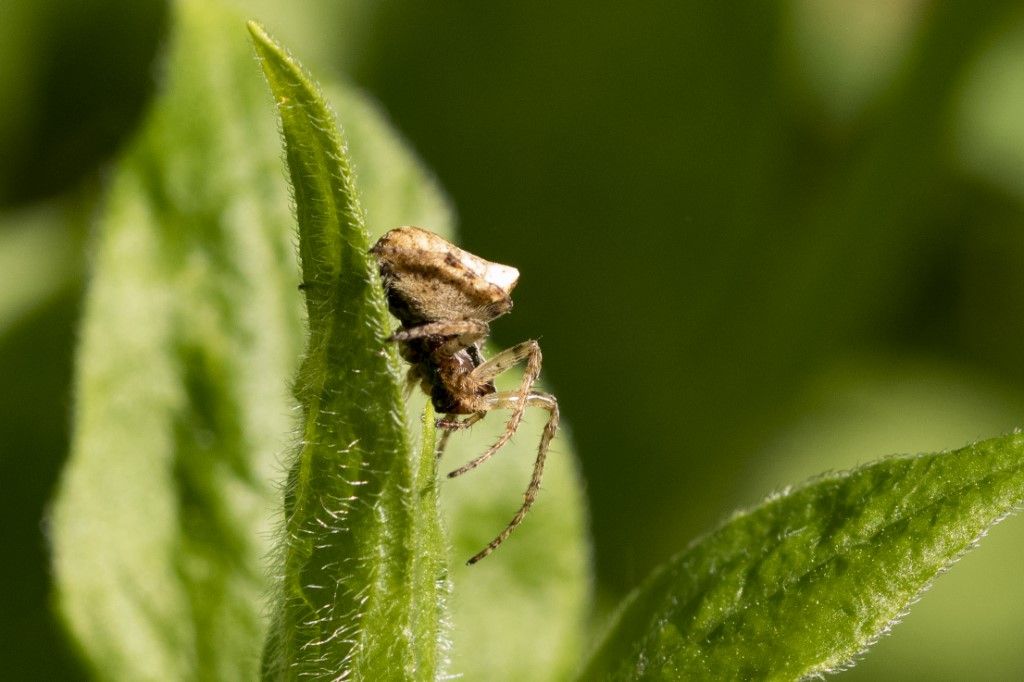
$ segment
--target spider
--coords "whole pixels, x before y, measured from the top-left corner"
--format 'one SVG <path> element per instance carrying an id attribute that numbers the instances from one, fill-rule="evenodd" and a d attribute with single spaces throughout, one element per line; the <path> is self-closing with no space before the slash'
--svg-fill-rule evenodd
<path id="1" fill-rule="evenodd" d="M 532 389 L 541 369 L 542 356 L 538 342 L 528 339 L 485 360 L 480 349 L 489 332 L 489 322 L 512 309 L 510 294 L 520 275 L 515 268 L 484 260 L 457 247 L 437 235 L 417 227 L 406 226 L 393 229 L 380 238 L 370 251 L 377 259 L 391 313 L 401 322 L 401 327 L 388 339 L 398 343 L 401 356 L 411 364 L 408 376 L 410 387 L 418 383 L 430 397 L 436 412 L 445 415 L 436 422 L 443 431 L 436 455 L 440 458 L 452 433 L 472 426 L 494 409 L 512 410 L 503 433 L 485 452 L 447 475 L 450 479 L 462 475 L 488 460 L 511 439 L 519 427 L 526 408 L 532 406 L 547 410 L 549 415 L 540 440 L 532 475 L 521 506 L 508 524 L 489 544 L 466 562 L 471 565 L 488 556 L 506 540 L 524 518 L 537 498 L 549 445 L 559 426 L 559 409 L 555 396 Z M 517 391 L 497 391 L 493 379 L 524 360 L 527 366 Z"/>

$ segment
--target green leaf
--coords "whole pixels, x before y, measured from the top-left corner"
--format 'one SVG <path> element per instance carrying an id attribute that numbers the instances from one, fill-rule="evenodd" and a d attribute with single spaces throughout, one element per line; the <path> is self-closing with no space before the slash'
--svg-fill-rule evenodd
<path id="1" fill-rule="evenodd" d="M 250 23 L 250 31 L 279 112 L 299 224 L 299 245 L 310 337 L 295 389 L 303 412 L 302 443 L 288 475 L 280 569 L 281 583 L 264 658 L 264 677 L 277 678 L 316 676 L 365 679 L 434 678 L 443 665 L 442 604 L 447 585 L 434 482 L 423 486 L 424 457 L 434 466 L 430 448 L 424 448 L 417 466 L 407 432 L 401 389 L 401 370 L 393 344 L 386 342 L 391 325 L 376 267 L 368 253 L 370 244 L 349 161 L 334 118 L 317 88 L 297 63 L 256 24 Z"/>
<path id="2" fill-rule="evenodd" d="M 51 517 L 58 607 L 79 648 L 99 679 L 254 679 L 264 632 L 265 567 L 276 492 L 273 481 L 293 423 L 287 387 L 301 351 L 301 316 L 287 190 L 282 180 L 273 114 L 239 19 L 210 1 L 188 0 L 179 3 L 161 91 L 139 132 L 117 164 L 99 218 L 77 357 L 72 451 Z"/>
<path id="3" fill-rule="evenodd" d="M 972 373 L 959 364 L 909 356 L 857 356 L 829 366 L 794 397 L 809 409 L 764 446 L 742 487 L 753 497 L 786 481 L 800 481 L 823 470 L 840 471 L 860 464 L 864 452 L 907 452 L 935 450 L 948 443 L 969 443 L 975 434 L 1010 432 L 1024 410 L 1024 398 L 992 376 Z M 1024 679 L 1024 659 L 1019 654 L 1019 631 L 1024 622 L 1024 588 L 1018 568 L 1024 564 L 1024 518 L 1016 517 L 989 532 L 981 546 L 940 579 L 891 634 L 881 639 L 843 680 L 897 680 L 906 678 L 908 669 L 919 680 L 968 680 L 982 676 L 991 680 Z"/>
<path id="4" fill-rule="evenodd" d="M 992 526 L 1024 502 L 1024 435 L 1016 433 L 951 452 L 885 460 L 844 474 L 826 477 L 739 515 L 668 563 L 631 596 L 582 679 L 797 679 L 843 668 L 893 624 L 938 574 L 950 566 Z"/>

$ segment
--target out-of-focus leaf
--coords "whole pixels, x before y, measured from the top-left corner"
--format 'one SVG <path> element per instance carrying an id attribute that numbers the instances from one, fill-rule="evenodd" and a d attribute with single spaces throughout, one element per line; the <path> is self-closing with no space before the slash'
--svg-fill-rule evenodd
<path id="1" fill-rule="evenodd" d="M 465 675 L 466 680 L 566 680 L 579 665 L 583 651 L 585 626 L 591 604 L 592 582 L 585 499 L 569 435 L 563 430 L 553 442 L 539 498 L 521 526 L 492 556 L 470 567 L 464 564 L 502 529 L 520 504 L 530 475 L 546 413 L 535 414 L 528 414 L 514 441 L 484 465 L 457 479 L 442 479 L 441 499 L 452 540 L 452 608 L 453 630 L 452 673 Z M 493 414 L 468 433 L 453 434 L 442 464 L 442 472 L 455 468 L 484 451 L 504 429 L 504 414 Z M 519 377 L 518 373 L 504 379 L 510 389 Z"/>
<path id="2" fill-rule="evenodd" d="M 254 679 L 258 666 L 266 583 L 263 561 L 268 551 L 278 459 L 293 425 L 287 387 L 301 349 L 301 317 L 289 211 L 272 111 L 240 19 L 207 1 L 185 0 L 178 4 L 163 88 L 140 133 L 119 161 L 101 214 L 77 358 L 72 452 L 52 515 L 58 606 L 79 648 L 97 677 L 107 679 Z"/>
<path id="3" fill-rule="evenodd" d="M 1024 82 L 1020 77 L 1020 67 L 1024 54 L 1024 14 L 1018 12 L 1009 30 L 1003 29 L 996 41 L 985 49 L 964 78 L 957 109 L 956 144 L 960 156 L 970 170 L 1001 189 L 1010 192 L 1019 200 L 1024 198 L 1024 126 L 1020 125 L 1024 117 Z"/>
<path id="4" fill-rule="evenodd" d="M 890 627 L 937 574 L 948 567 L 993 525 L 1024 502 L 1024 435 L 1016 433 L 947 453 L 887 459 L 843 475 L 826 477 L 738 516 L 661 568 L 632 596 L 584 674 L 584 679 L 796 679 L 842 668 Z"/>
<path id="5" fill-rule="evenodd" d="M 308 676 L 336 679 L 433 679 L 443 669 L 443 600 L 447 591 L 445 549 L 434 481 L 424 481 L 424 467 L 434 468 L 432 448 L 424 447 L 416 464 L 405 422 L 401 371 L 394 345 L 386 341 L 391 325 L 370 245 L 349 161 L 336 122 L 318 88 L 291 57 L 256 24 L 250 23 L 254 43 L 279 111 L 298 217 L 299 245 L 309 325 L 308 347 L 295 389 L 303 413 L 302 444 L 289 470 L 279 584 L 263 664 L 264 678 L 285 679 Z"/>
<path id="6" fill-rule="evenodd" d="M 798 0 L 788 6 L 791 43 L 796 54 L 799 74 L 825 111 L 845 125 L 863 113 L 864 106 L 879 94 L 898 72 L 900 64 L 910 53 L 913 42 L 911 38 L 925 5 L 915 0 L 895 0 L 884 3 L 851 3 L 840 0 Z"/>
<path id="7" fill-rule="evenodd" d="M 0 288 L 0 336 L 23 316 L 44 303 L 76 281 L 81 272 L 79 252 L 81 240 L 61 204 L 54 202 L 0 214 L 0 270 L 3 274 L 3 284 Z"/>

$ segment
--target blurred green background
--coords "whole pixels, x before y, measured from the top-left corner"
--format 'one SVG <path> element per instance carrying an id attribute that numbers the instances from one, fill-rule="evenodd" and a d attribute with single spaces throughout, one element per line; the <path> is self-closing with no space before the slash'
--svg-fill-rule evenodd
<path id="1" fill-rule="evenodd" d="M 822 471 L 848 467 L 889 453 L 948 449 L 1024 425 L 1024 8 L 1009 1 L 793 0 L 786 2 L 517 3 L 260 1 L 241 4 L 246 14 L 264 21 L 316 74 L 349 78 L 378 100 L 450 193 L 466 249 L 521 269 L 514 313 L 493 326 L 499 344 L 540 337 L 545 355 L 544 381 L 561 401 L 587 479 L 601 613 L 661 562 L 739 507 Z M 50 616 L 44 516 L 67 446 L 75 320 L 87 270 L 88 229 L 111 157 L 132 132 L 157 84 L 168 9 L 157 0 L 0 0 L 0 479 L 7 602 L 0 615 L 0 666 L 35 679 L 73 679 L 76 667 Z M 1008 679 L 1024 677 L 1018 634 L 1024 626 L 1024 523 L 1001 525 L 848 675 L 865 679 Z"/>

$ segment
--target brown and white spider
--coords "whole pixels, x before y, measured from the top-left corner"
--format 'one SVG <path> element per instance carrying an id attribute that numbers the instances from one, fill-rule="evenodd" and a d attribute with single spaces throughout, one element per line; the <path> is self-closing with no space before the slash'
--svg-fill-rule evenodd
<path id="1" fill-rule="evenodd" d="M 409 225 L 391 230 L 377 241 L 371 250 L 378 262 L 391 313 L 401 322 L 401 328 L 389 338 L 399 343 L 401 356 L 411 364 L 408 376 L 410 384 L 418 383 L 431 398 L 435 411 L 446 415 L 436 423 L 443 431 L 438 450 L 439 458 L 452 432 L 470 427 L 496 408 L 512 410 L 504 432 L 491 447 L 469 462 L 448 474 L 449 479 L 465 473 L 492 457 L 516 433 L 527 407 L 536 406 L 549 412 L 522 505 L 505 528 L 489 544 L 466 563 L 473 564 L 490 554 L 508 538 L 532 507 L 538 492 L 549 445 L 557 430 L 560 414 L 555 396 L 532 389 L 541 371 L 542 354 L 536 340 L 523 341 L 485 361 L 480 348 L 489 333 L 488 322 L 508 312 L 512 306 L 510 294 L 520 275 L 515 268 L 486 261 L 451 244 L 434 233 Z M 494 378 L 525 359 L 527 365 L 518 390 L 496 391 Z"/>

